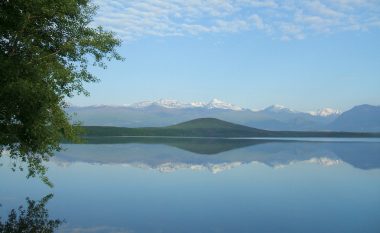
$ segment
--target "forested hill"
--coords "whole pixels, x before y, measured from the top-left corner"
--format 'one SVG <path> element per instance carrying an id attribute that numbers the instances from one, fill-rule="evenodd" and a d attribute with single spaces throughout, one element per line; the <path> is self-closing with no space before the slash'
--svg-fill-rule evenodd
<path id="1" fill-rule="evenodd" d="M 175 137 L 380 137 L 380 133 L 335 132 L 317 132 L 283 131 L 271 131 L 258 129 L 228 122 L 213 118 L 201 118 L 166 127 L 155 127 L 133 128 L 118 127 L 98 126 L 84 126 L 85 131 L 84 136 L 88 137 L 91 136 L 152 136 Z"/>

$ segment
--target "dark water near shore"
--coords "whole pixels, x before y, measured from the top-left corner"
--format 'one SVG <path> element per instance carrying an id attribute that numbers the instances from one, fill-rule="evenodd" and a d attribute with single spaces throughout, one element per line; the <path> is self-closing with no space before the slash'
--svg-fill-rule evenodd
<path id="1" fill-rule="evenodd" d="M 49 168 L 48 176 L 54 184 L 54 188 L 49 188 L 37 179 L 25 179 L 25 173 L 13 172 L 9 169 L 9 162 L 5 157 L 0 160 L 3 165 L 0 169 L 0 215 L 4 221 L 10 209 L 25 203 L 26 196 L 37 200 L 50 193 L 55 194 L 47 205 L 50 217 L 65 220 L 57 232 L 134 232 L 138 233 L 171 232 L 312 232 L 346 232 L 380 233 L 380 141 L 372 140 L 335 140 L 295 141 L 244 139 L 229 140 L 213 139 L 199 139 L 113 138 L 106 141 L 102 139 L 88 140 L 94 144 L 72 145 L 64 145 L 67 150 L 59 153 L 47 164 Z"/>

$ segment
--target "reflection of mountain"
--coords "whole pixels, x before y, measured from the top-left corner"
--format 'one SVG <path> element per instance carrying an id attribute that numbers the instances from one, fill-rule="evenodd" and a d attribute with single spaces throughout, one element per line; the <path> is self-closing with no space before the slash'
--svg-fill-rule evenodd
<path id="1" fill-rule="evenodd" d="M 171 171 L 180 168 L 185 168 L 197 169 L 206 168 L 214 172 L 223 170 L 243 164 L 254 162 L 262 163 L 274 167 L 279 167 L 302 161 L 318 163 L 325 165 L 332 165 L 342 161 L 348 163 L 357 168 L 364 169 L 380 168 L 380 143 L 376 142 L 323 142 L 289 141 L 237 139 L 196 139 L 160 138 L 121 138 L 107 138 L 108 142 L 101 139 L 91 139 L 90 144 L 80 145 L 65 145 L 69 150 L 57 154 L 56 160 L 62 163 L 81 162 L 107 164 L 129 164 L 140 167 L 148 167 L 165 171 Z"/>

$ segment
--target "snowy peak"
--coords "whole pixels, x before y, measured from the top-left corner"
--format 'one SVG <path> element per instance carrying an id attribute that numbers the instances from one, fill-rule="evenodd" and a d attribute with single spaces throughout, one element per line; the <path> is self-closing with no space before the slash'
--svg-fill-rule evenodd
<path id="1" fill-rule="evenodd" d="M 312 111 L 308 112 L 310 115 L 315 116 L 319 116 L 324 117 L 341 115 L 339 114 L 343 113 L 339 110 L 334 109 L 330 108 L 322 108 L 324 109 L 319 109 L 316 111 Z M 303 113 L 286 107 L 281 105 L 275 104 L 264 109 L 263 111 L 267 112 L 276 113 Z"/>
<path id="2" fill-rule="evenodd" d="M 242 108 L 238 106 L 228 103 L 226 103 L 220 100 L 216 99 L 211 100 L 209 103 L 199 102 L 183 103 L 176 100 L 161 99 L 157 101 L 146 101 L 135 103 L 136 104 L 127 105 L 127 107 L 138 108 L 144 108 L 152 106 L 157 106 L 165 108 L 179 109 L 188 108 L 201 108 L 214 109 L 218 109 L 233 110 L 238 111 L 242 110 Z"/>
<path id="3" fill-rule="evenodd" d="M 174 100 L 165 99 L 161 99 L 157 101 L 144 101 L 128 105 L 128 107 L 137 108 L 144 108 L 152 106 L 158 106 L 166 108 L 182 108 L 186 107 L 185 105 L 178 101 Z"/>
<path id="4" fill-rule="evenodd" d="M 264 109 L 263 111 L 267 112 L 278 113 L 296 113 L 297 111 L 291 109 L 281 105 L 275 104 L 276 105 L 272 105 Z"/>
<path id="5" fill-rule="evenodd" d="M 187 107 L 184 104 L 176 100 L 160 99 L 160 100 L 153 103 L 155 105 L 167 108 L 180 108 Z"/>
<path id="6" fill-rule="evenodd" d="M 336 115 L 340 115 L 342 112 L 339 110 L 334 109 L 330 108 L 322 108 L 324 109 L 319 109 L 316 111 L 308 112 L 312 115 L 315 116 L 320 116 L 324 117 Z"/>
<path id="7" fill-rule="evenodd" d="M 136 103 L 129 105 L 125 105 L 126 107 L 139 108 L 144 108 L 150 106 L 155 102 L 152 101 L 144 101 Z"/>
<path id="8" fill-rule="evenodd" d="M 143 109 L 151 107 L 157 107 L 169 109 L 208 109 L 210 110 L 215 109 L 237 111 L 249 110 L 238 106 L 215 98 L 208 102 L 196 102 L 184 103 L 176 100 L 168 99 L 160 99 L 156 101 L 146 101 L 138 102 L 133 104 L 117 105 L 98 105 L 86 106 L 89 107 L 101 108 L 106 107 L 113 107 L 117 108 L 122 107 L 137 109 Z M 297 111 L 284 106 L 283 105 L 275 104 L 261 110 L 250 110 L 253 112 L 263 112 L 269 114 L 275 115 L 290 114 L 297 114 L 302 113 L 309 114 L 315 117 L 330 117 L 332 116 L 337 117 L 343 113 L 339 110 L 328 108 L 319 109 L 315 111 L 303 112 Z"/>
<path id="9" fill-rule="evenodd" d="M 194 102 L 190 103 L 190 106 L 195 108 L 200 107 L 205 107 L 206 104 L 202 102 Z"/>
<path id="10" fill-rule="evenodd" d="M 209 102 L 205 107 L 207 107 L 209 109 L 224 109 L 228 110 L 241 111 L 242 109 L 241 107 L 228 103 L 226 103 L 222 101 L 215 98 Z"/>

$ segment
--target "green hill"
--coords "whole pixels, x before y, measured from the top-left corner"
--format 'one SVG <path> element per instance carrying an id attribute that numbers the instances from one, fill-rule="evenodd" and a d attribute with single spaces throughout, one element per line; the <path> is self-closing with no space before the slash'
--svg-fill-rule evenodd
<path id="1" fill-rule="evenodd" d="M 250 130 L 254 129 L 258 131 L 264 131 L 266 130 L 261 130 L 237 124 L 232 123 L 214 118 L 199 118 L 192 120 L 188 121 L 171 126 L 170 126 L 166 128 L 177 129 L 219 129 L 232 130 L 230 129 L 237 130 Z"/>
<path id="2" fill-rule="evenodd" d="M 166 127 L 129 128 L 119 127 L 97 126 L 84 126 L 85 132 L 85 136 L 89 137 L 96 136 L 152 136 L 175 137 L 216 137 L 220 138 L 225 137 L 380 137 L 380 134 L 376 133 L 362 133 L 340 132 L 311 132 L 289 131 L 270 131 L 253 128 L 228 122 L 213 118 L 201 118 Z"/>

